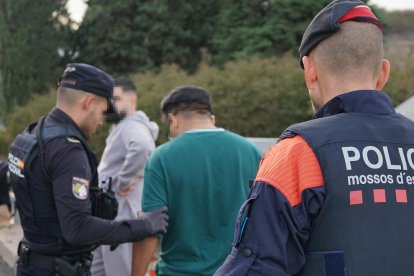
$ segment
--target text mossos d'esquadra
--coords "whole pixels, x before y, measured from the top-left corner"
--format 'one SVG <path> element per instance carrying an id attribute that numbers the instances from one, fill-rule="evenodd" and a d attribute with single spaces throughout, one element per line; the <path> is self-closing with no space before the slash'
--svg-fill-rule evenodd
<path id="1" fill-rule="evenodd" d="M 348 185 L 371 184 L 407 184 L 409 185 L 414 184 L 414 176 L 406 172 L 407 170 L 414 171 L 414 161 L 413 157 L 414 153 L 414 148 L 405 149 L 400 147 L 397 148 L 385 146 L 381 147 L 367 146 L 361 149 L 355 147 L 349 146 L 347 147 L 342 147 L 342 151 L 347 171 L 352 171 L 354 166 L 361 162 L 367 167 L 372 170 L 381 170 L 381 173 L 376 174 L 375 172 L 369 174 L 349 175 L 348 178 Z M 382 172 L 386 171 L 395 172 L 392 174 L 383 174 Z M 394 158 L 392 161 L 390 152 Z"/>

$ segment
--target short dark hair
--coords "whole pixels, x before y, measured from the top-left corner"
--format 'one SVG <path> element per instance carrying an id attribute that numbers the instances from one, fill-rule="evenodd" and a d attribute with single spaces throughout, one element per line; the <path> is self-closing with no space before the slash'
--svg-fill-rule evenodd
<path id="1" fill-rule="evenodd" d="M 314 50 L 315 56 L 321 65 L 332 74 L 336 76 L 344 76 L 348 77 L 353 76 L 362 76 L 368 73 L 377 76 L 380 70 L 383 57 L 383 41 L 382 32 L 376 25 L 349 21 L 341 24 L 341 29 L 318 44 Z"/>
<path id="2" fill-rule="evenodd" d="M 114 80 L 114 87 L 121 87 L 123 92 L 137 92 L 137 88 L 134 82 L 131 80 L 125 77 L 119 77 Z"/>
<path id="3" fill-rule="evenodd" d="M 171 113 L 175 114 L 182 111 L 193 111 L 197 112 L 201 114 L 212 114 L 212 110 L 211 106 L 212 100 L 211 96 L 208 91 L 203 88 L 190 85 L 187 85 L 178 87 L 173 90 L 162 100 L 161 105 L 161 110 L 164 115 Z"/>

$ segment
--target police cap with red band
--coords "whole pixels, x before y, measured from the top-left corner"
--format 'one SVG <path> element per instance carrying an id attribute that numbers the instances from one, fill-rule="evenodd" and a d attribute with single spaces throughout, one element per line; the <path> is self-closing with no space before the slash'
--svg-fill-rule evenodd
<path id="1" fill-rule="evenodd" d="M 302 60 L 304 56 L 306 56 L 322 41 L 339 30 L 340 26 L 340 23 L 347 21 L 353 21 L 371 23 L 377 25 L 382 30 L 383 28 L 381 23 L 368 6 L 364 2 L 357 0 L 334 0 L 317 14 L 308 27 L 303 36 L 299 50 L 301 67 L 303 68 L 303 64 Z"/>

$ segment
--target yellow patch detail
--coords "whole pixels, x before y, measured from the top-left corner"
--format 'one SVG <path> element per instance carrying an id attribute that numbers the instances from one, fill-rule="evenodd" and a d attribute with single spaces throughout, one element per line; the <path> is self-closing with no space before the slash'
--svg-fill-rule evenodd
<path id="1" fill-rule="evenodd" d="M 81 192 L 80 191 L 80 189 L 82 185 L 80 183 L 76 183 L 74 186 L 74 191 L 77 193 Z"/>

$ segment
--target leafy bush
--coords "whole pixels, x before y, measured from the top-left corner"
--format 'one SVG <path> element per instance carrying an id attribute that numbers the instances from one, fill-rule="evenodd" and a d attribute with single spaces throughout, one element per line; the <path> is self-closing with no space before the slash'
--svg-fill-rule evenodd
<path id="1" fill-rule="evenodd" d="M 296 59 L 291 58 L 290 54 L 284 57 L 264 60 L 256 58 L 248 60 L 227 63 L 223 69 L 202 65 L 196 75 L 188 75 L 175 66 L 165 66 L 160 74 L 154 74 L 150 73 L 136 76 L 136 80 L 139 85 L 139 106 L 153 119 L 160 121 L 159 105 L 163 97 L 171 90 L 180 85 L 189 84 L 203 87 L 211 92 L 213 99 L 213 111 L 216 116 L 217 125 L 245 136 L 276 137 L 291 123 L 305 120 L 311 117 L 311 109 L 301 70 Z M 163 143 L 166 139 L 167 126 L 162 126 L 159 141 Z"/>
<path id="2" fill-rule="evenodd" d="M 393 104 L 396 106 L 409 98 L 414 95 L 414 77 L 413 79 L 414 71 L 414 43 L 411 48 L 407 47 L 404 49 L 400 49 L 399 53 L 394 54 L 388 57 L 391 63 L 391 70 L 389 79 L 387 84 L 384 90 L 390 96 L 393 101 Z"/>
<path id="3" fill-rule="evenodd" d="M 161 116 L 159 107 L 162 99 L 169 91 L 180 85 L 191 84 L 204 87 L 211 92 L 213 99 L 213 109 L 216 116 L 217 125 L 247 136 L 277 137 L 283 129 L 292 123 L 305 120 L 311 118 L 311 111 L 307 93 L 303 80 L 302 73 L 297 61 L 289 54 L 284 57 L 265 60 L 254 58 L 250 60 L 227 63 L 223 69 L 201 65 L 197 74 L 189 75 L 184 71 L 173 65 L 164 66 L 159 74 L 151 73 L 141 74 L 133 76 L 139 87 L 138 107 L 145 111 L 151 119 L 156 121 L 160 126 L 161 132 L 157 143 L 164 143 L 167 139 L 167 127 L 161 123 Z M 2 143 L 1 154 L 7 152 L 8 145 L 16 134 L 22 131 L 29 122 L 36 121 L 39 116 L 46 115 L 53 106 L 55 100 L 54 91 L 48 95 L 35 97 L 25 106 L 18 108 L 6 118 L 6 125 L 8 132 L 0 135 Z M 105 144 L 108 126 L 99 130 L 91 142 L 100 155 Z"/>
<path id="4" fill-rule="evenodd" d="M 394 34 L 397 34 L 412 35 L 412 28 L 414 24 L 414 11 L 410 10 L 406 10 L 402 11 L 398 11 L 386 12 L 381 13 L 382 17 L 381 19 L 386 22 L 387 26 L 387 32 Z"/>
<path id="5" fill-rule="evenodd" d="M 289 53 L 282 57 L 263 60 L 258 58 L 228 63 L 221 69 L 202 64 L 196 74 L 190 76 L 184 71 L 173 65 L 164 66 L 159 74 L 149 73 L 134 75 L 133 79 L 138 83 L 138 107 L 147 113 L 149 117 L 160 125 L 159 145 L 167 140 L 167 126 L 161 122 L 160 103 L 163 97 L 171 90 L 180 85 L 189 84 L 201 86 L 209 90 L 213 98 L 213 111 L 216 116 L 217 126 L 230 130 L 245 136 L 268 137 L 277 137 L 290 124 L 307 120 L 313 116 L 307 90 L 303 78 L 303 72 L 297 60 Z M 10 143 L 17 133 L 23 130 L 29 122 L 36 121 L 39 116 L 46 115 L 53 106 L 55 101 L 54 91 L 47 95 L 37 96 L 25 106 L 17 108 L 6 119 L 7 132 L 0 133 L 0 154 L 6 154 Z M 413 56 L 405 61 L 396 62 L 392 69 L 389 83 L 385 89 L 393 100 L 394 104 L 398 104 L 410 96 L 414 94 L 414 79 L 410 76 L 414 74 Z M 105 145 L 105 141 L 109 126 L 104 126 L 90 141 L 100 156 Z M 403 60 L 393 56 L 392 60 L 396 59 Z"/>
<path id="6" fill-rule="evenodd" d="M 22 132 L 29 123 L 37 121 L 39 117 L 46 116 L 50 109 L 54 106 L 55 100 L 55 92 L 51 92 L 47 94 L 37 95 L 30 100 L 26 105 L 22 106 L 15 107 L 13 112 L 7 115 L 5 122 L 6 127 L 7 131 L 3 132 L 0 132 L 0 155 L 6 155 L 9 149 L 10 145 L 14 138 L 18 133 Z"/>

